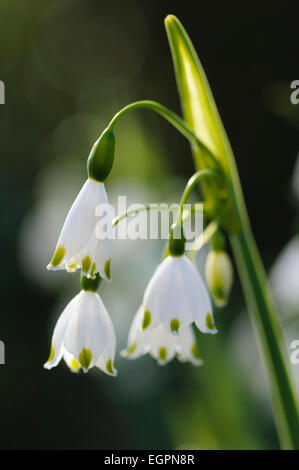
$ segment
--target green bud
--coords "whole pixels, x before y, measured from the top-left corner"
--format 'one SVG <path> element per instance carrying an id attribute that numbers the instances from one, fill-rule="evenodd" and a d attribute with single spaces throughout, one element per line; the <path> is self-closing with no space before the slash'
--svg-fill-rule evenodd
<path id="1" fill-rule="evenodd" d="M 233 271 L 232 264 L 228 255 L 225 251 L 217 251 L 213 250 L 209 252 L 206 262 L 205 271 L 205 276 L 207 284 L 211 292 L 216 306 L 221 307 L 226 305 L 228 298 L 233 282 Z"/>
<path id="2" fill-rule="evenodd" d="M 105 129 L 99 138 L 93 146 L 87 161 L 88 176 L 93 179 L 99 182 L 104 182 L 106 179 L 112 168 L 114 159 L 115 142 L 115 138 L 113 133 L 110 129 Z"/>
<path id="3" fill-rule="evenodd" d="M 185 241 L 186 241 L 184 236 L 183 227 L 180 225 L 174 224 L 171 229 L 169 237 L 168 247 L 169 253 L 172 256 L 181 256 L 184 254 L 185 250 Z"/>
<path id="4" fill-rule="evenodd" d="M 81 275 L 80 281 L 82 289 L 86 291 L 96 292 L 100 284 L 101 278 L 99 274 L 98 273 L 95 275 L 95 279 L 90 278 L 86 276 Z"/>

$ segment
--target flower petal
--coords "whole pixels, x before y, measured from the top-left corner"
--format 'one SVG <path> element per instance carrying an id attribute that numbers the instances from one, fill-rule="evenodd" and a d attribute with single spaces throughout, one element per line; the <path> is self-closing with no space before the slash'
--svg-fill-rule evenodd
<path id="1" fill-rule="evenodd" d="M 70 368 L 71 372 L 78 373 L 81 368 L 81 366 L 76 360 L 73 356 L 73 355 L 68 352 L 68 351 L 64 349 L 63 356 L 65 362 L 69 368 Z"/>
<path id="2" fill-rule="evenodd" d="M 186 302 L 189 304 L 189 308 L 197 327 L 199 328 L 201 332 L 215 334 L 218 332 L 214 324 L 213 311 L 208 291 L 200 274 L 194 265 L 184 256 L 182 259 L 181 267 L 182 273 L 182 278 L 184 285 L 184 290 Z"/>
<path id="3" fill-rule="evenodd" d="M 106 191 L 103 183 L 99 183 L 97 202 L 94 211 L 94 228 L 92 231 L 87 243 L 81 252 L 76 255 L 75 259 L 82 268 L 82 274 L 94 278 L 96 273 L 99 273 L 102 278 L 109 281 L 111 280 L 110 268 L 112 248 L 112 215 Z"/>
<path id="4" fill-rule="evenodd" d="M 95 365 L 104 372 L 112 376 L 117 376 L 118 372 L 114 366 L 114 362 L 116 347 L 116 339 L 115 334 L 114 327 L 111 320 L 109 316 L 106 311 L 105 320 L 105 325 L 107 333 L 107 340 L 106 345 Z"/>
<path id="5" fill-rule="evenodd" d="M 51 349 L 50 356 L 48 360 L 44 365 L 45 368 L 50 369 L 58 364 L 63 354 L 63 342 L 65 333 L 71 316 L 76 313 L 79 307 L 80 299 L 80 293 L 71 300 L 62 313 L 59 318 L 56 324 L 53 335 L 51 345 Z"/>
<path id="6" fill-rule="evenodd" d="M 151 313 L 153 319 L 151 328 L 154 328 L 160 321 L 170 331 L 178 334 L 180 330 L 190 325 L 194 319 L 193 314 L 194 313 L 190 307 L 190 302 L 185 292 L 185 287 L 187 280 L 184 279 L 184 272 L 182 271 L 183 257 L 178 257 L 168 256 L 158 267 L 147 288 L 144 298 L 144 308 Z"/>
<path id="7" fill-rule="evenodd" d="M 179 360 L 183 362 L 189 361 L 194 365 L 198 366 L 203 364 L 203 361 L 200 356 L 198 352 L 197 344 L 195 335 L 192 326 L 190 326 L 182 331 L 180 335 L 178 335 L 177 340 L 176 349 L 177 355 Z"/>
<path id="8" fill-rule="evenodd" d="M 157 326 L 161 321 L 161 314 L 167 306 L 165 301 L 167 297 L 170 298 L 171 284 L 171 275 L 172 257 L 169 256 L 158 266 L 147 287 L 145 292 L 143 301 L 144 311 L 144 316 L 142 324 L 142 329 L 151 329 Z"/>
<path id="9" fill-rule="evenodd" d="M 103 303 L 97 293 L 85 291 L 81 291 L 79 295 L 80 299 L 79 307 L 70 320 L 65 334 L 64 343 L 65 347 L 81 365 L 83 369 L 87 370 L 94 366 L 109 340 L 108 336 L 107 325 L 108 321 L 110 320 Z"/>
<path id="10" fill-rule="evenodd" d="M 129 359 L 135 359 L 145 354 L 149 351 L 150 347 L 150 341 L 149 339 L 153 330 L 141 330 L 141 324 L 143 319 L 144 313 L 144 309 L 141 304 L 133 320 L 128 336 L 127 348 L 121 351 L 120 355 Z"/>
<path id="11" fill-rule="evenodd" d="M 150 353 L 153 358 L 156 359 L 159 365 L 165 365 L 174 358 L 176 350 L 176 345 L 177 339 L 180 335 L 175 336 L 167 329 L 161 324 L 154 329 L 149 332 L 150 336 Z"/>
<path id="12" fill-rule="evenodd" d="M 73 264 L 79 261 L 81 263 L 83 259 L 78 259 L 78 255 L 83 253 L 91 236 L 94 232 L 95 224 L 95 210 L 97 206 L 101 201 L 101 197 L 103 193 L 103 183 L 99 183 L 91 179 L 87 179 L 72 206 L 67 216 L 58 240 L 54 255 L 47 269 L 63 269 L 68 268 Z"/>

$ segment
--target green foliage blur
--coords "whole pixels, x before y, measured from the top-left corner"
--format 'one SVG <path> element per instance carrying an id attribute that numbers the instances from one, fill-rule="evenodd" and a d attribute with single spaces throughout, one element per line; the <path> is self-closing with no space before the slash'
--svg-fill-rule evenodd
<path id="1" fill-rule="evenodd" d="M 53 327 L 64 306 L 79 290 L 79 275 L 46 271 L 67 211 L 86 177 L 86 159 L 93 144 L 114 114 L 124 105 L 138 99 L 154 99 L 180 113 L 178 97 L 163 20 L 169 12 L 178 16 L 186 27 L 201 58 L 234 149 L 255 234 L 264 260 L 278 297 L 288 350 L 293 339 L 299 339 L 298 223 L 299 171 L 295 165 L 298 148 L 299 108 L 289 102 L 291 80 L 298 79 L 297 15 L 287 2 L 251 2 L 246 6 L 237 2 L 170 1 L 104 0 L 2 0 L 0 4 L 0 79 L 4 81 L 6 104 L 0 106 L 1 210 L 1 294 L 0 339 L 5 342 L 6 364 L 0 366 L 0 449 L 269 449 L 278 447 L 264 376 L 237 276 L 228 307 L 214 312 L 219 333 L 216 337 L 198 334 L 199 350 L 206 363 L 200 369 L 175 361 L 161 368 L 149 356 L 128 362 L 117 354 L 115 362 L 120 374 L 115 380 L 94 369 L 87 374 L 71 374 L 63 363 L 49 372 L 41 367 L 48 356 Z M 107 181 L 107 189 L 111 202 L 117 205 L 117 195 L 127 195 L 127 202 L 178 202 L 186 181 L 193 173 L 193 164 L 188 142 L 159 117 L 148 111 L 136 111 L 117 123 L 115 165 Z M 140 304 L 145 287 L 161 257 L 163 241 L 116 241 L 112 265 L 112 284 L 102 283 L 101 295 L 115 325 L 119 351 L 125 347 L 131 321 Z M 206 249 L 198 255 L 197 265 L 202 272 Z M 299 388 L 299 364 L 292 367 Z"/>

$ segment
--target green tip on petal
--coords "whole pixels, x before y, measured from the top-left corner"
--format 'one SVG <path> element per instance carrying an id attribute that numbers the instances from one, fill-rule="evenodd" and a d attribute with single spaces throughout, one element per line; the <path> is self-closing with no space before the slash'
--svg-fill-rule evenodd
<path id="1" fill-rule="evenodd" d="M 212 316 L 209 312 L 206 316 L 206 325 L 209 330 L 214 330 L 215 328 L 213 321 Z"/>
<path id="2" fill-rule="evenodd" d="M 90 276 L 94 278 L 95 273 L 96 269 L 96 264 L 97 263 L 93 262 L 90 273 Z"/>
<path id="3" fill-rule="evenodd" d="M 54 254 L 50 264 L 54 267 L 56 267 L 60 264 L 64 257 L 66 252 L 66 250 L 63 246 L 59 246 L 56 250 Z"/>
<path id="4" fill-rule="evenodd" d="M 87 370 L 88 369 L 92 359 L 92 354 L 90 350 L 83 347 L 81 352 L 79 355 L 79 362 L 83 369 Z"/>
<path id="5" fill-rule="evenodd" d="M 149 311 L 145 309 L 144 316 L 142 324 L 142 328 L 143 330 L 148 328 L 151 322 L 151 315 Z"/>
<path id="6" fill-rule="evenodd" d="M 134 354 L 132 353 L 136 350 L 137 344 L 136 340 L 135 342 L 132 343 L 129 348 L 126 349 L 126 354 L 129 355 Z"/>
<path id="7" fill-rule="evenodd" d="M 49 357 L 47 361 L 47 363 L 51 362 L 53 359 L 55 354 L 55 350 L 53 344 L 51 344 L 51 348 Z"/>
<path id="8" fill-rule="evenodd" d="M 89 272 L 91 265 L 91 258 L 89 256 L 85 256 L 82 260 L 82 272 L 87 273 Z"/>
<path id="9" fill-rule="evenodd" d="M 109 279 L 110 281 L 111 277 L 111 261 L 110 259 L 106 261 L 104 268 L 104 272 L 108 280 Z"/>
<path id="10" fill-rule="evenodd" d="M 115 373 L 114 367 L 111 359 L 112 358 L 108 359 L 107 363 L 106 364 L 106 368 L 107 372 L 114 375 Z"/>
<path id="11" fill-rule="evenodd" d="M 170 327 L 172 332 L 176 334 L 178 333 L 180 325 L 180 323 L 178 319 L 172 319 L 170 323 Z"/>
<path id="12" fill-rule="evenodd" d="M 197 360 L 202 360 L 201 356 L 199 355 L 198 348 L 196 343 L 195 342 L 191 348 L 191 355 Z"/>
<path id="13" fill-rule="evenodd" d="M 228 298 L 225 291 L 224 290 L 223 286 L 219 285 L 214 285 L 212 290 L 213 298 L 214 302 L 217 307 L 224 307 L 227 303 Z"/>
<path id="14" fill-rule="evenodd" d="M 212 291 L 217 300 L 224 302 L 225 300 L 225 295 L 224 288 L 223 286 L 219 284 L 215 284 Z"/>
<path id="15" fill-rule="evenodd" d="M 159 358 L 161 361 L 165 361 L 167 356 L 167 348 L 163 347 L 160 347 L 159 352 Z"/>
<path id="16" fill-rule="evenodd" d="M 76 360 L 74 357 L 71 361 L 71 365 L 70 363 L 71 369 L 72 371 L 77 372 L 80 367 L 80 365 Z"/>
<path id="17" fill-rule="evenodd" d="M 71 272 L 75 270 L 77 266 L 78 263 L 76 262 L 70 265 L 68 265 L 68 270 Z"/>

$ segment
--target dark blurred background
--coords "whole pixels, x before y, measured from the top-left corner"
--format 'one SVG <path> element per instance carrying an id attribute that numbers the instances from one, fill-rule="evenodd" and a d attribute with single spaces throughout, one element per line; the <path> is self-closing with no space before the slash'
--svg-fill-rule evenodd
<path id="1" fill-rule="evenodd" d="M 291 339 L 299 338 L 297 269 L 299 265 L 298 214 L 299 172 L 295 167 L 298 150 L 299 107 L 290 103 L 290 82 L 299 78 L 298 55 L 298 2 L 242 2 L 99 0 L 0 0 L 0 78 L 6 86 L 6 104 L 0 106 L 1 210 L 1 301 L 0 338 L 6 346 L 6 364 L 0 366 L 0 449 L 86 449 L 241 448 L 245 449 L 278 448 L 278 443 L 272 419 L 267 390 L 239 283 L 236 279 L 229 306 L 215 314 L 220 335 L 215 338 L 199 335 L 199 348 L 206 365 L 199 369 L 173 361 L 168 367 L 158 367 L 149 356 L 130 362 L 117 356 L 116 365 L 120 373 L 116 380 L 98 371 L 74 375 L 62 363 L 50 373 L 41 367 L 47 358 L 53 328 L 60 312 L 79 289 L 78 276 L 45 271 L 66 213 L 86 177 L 85 160 L 93 143 L 117 110 L 132 100 L 155 99 L 180 113 L 180 107 L 163 20 L 168 13 L 177 15 L 191 36 L 207 74 L 235 153 L 254 232 L 266 266 L 270 271 L 274 289 L 282 289 L 279 299 L 288 348 Z M 107 184 L 110 199 L 115 202 L 118 194 L 125 194 L 131 202 L 178 201 L 186 179 L 193 173 L 193 163 L 188 143 L 159 117 L 148 111 L 137 111 L 120 122 L 116 130 L 116 164 Z M 160 258 L 163 244 L 157 242 L 125 241 L 117 244 L 113 261 L 113 283 L 103 286 L 101 294 L 114 322 L 118 339 L 118 351 L 126 345 L 127 332 L 149 278 Z M 299 375 L 299 366 L 293 366 L 294 375 Z"/>

